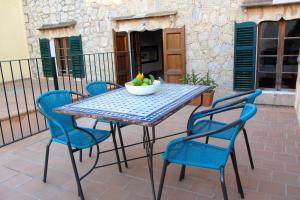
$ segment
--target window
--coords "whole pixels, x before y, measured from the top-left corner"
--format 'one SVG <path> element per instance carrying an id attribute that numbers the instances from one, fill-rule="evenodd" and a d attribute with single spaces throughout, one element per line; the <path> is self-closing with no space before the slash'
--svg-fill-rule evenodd
<path id="1" fill-rule="evenodd" d="M 300 19 L 295 20 L 288 20 L 290 21 L 281 20 L 276 22 L 272 21 L 262 22 L 259 27 L 259 32 L 257 70 L 257 83 L 258 87 L 265 88 L 270 88 L 278 90 L 285 89 L 295 89 L 298 69 L 298 65 L 297 58 L 299 54 L 300 44 Z"/>
<path id="2" fill-rule="evenodd" d="M 69 42 L 67 37 L 63 37 L 65 38 L 55 38 L 54 40 L 56 59 L 56 63 L 57 67 L 58 75 L 62 76 L 71 74 L 70 61 Z"/>

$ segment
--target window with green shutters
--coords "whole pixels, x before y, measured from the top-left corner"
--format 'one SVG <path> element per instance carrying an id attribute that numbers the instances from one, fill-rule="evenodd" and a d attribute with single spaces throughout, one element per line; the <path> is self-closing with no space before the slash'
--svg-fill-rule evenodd
<path id="1" fill-rule="evenodd" d="M 255 88 L 255 82 L 256 60 L 256 45 L 257 27 L 256 23 L 252 22 L 246 22 L 242 23 L 235 23 L 235 34 L 234 57 L 234 90 L 241 91 L 250 90 Z"/>
<path id="2" fill-rule="evenodd" d="M 50 44 L 48 39 L 40 39 L 40 48 L 43 66 L 43 70 L 45 77 L 53 77 L 56 73 L 56 67 L 59 76 L 62 76 L 71 74 L 75 78 L 85 78 L 85 72 L 83 55 L 82 46 L 81 36 L 70 36 L 72 37 L 56 38 L 54 40 L 55 51 L 56 57 L 56 66 L 55 63 L 55 57 L 51 58 L 50 49 Z"/>
<path id="3" fill-rule="evenodd" d="M 50 49 L 49 40 L 44 38 L 39 40 L 40 46 L 41 59 L 42 63 L 42 68 L 44 77 L 52 77 L 56 76 L 56 72 L 55 59 L 51 57 Z"/>
<path id="4" fill-rule="evenodd" d="M 72 74 L 74 78 L 84 78 L 85 76 L 85 71 L 84 64 L 82 47 L 82 43 L 81 36 L 73 36 L 69 37 L 69 51 L 70 63 L 72 71 Z"/>

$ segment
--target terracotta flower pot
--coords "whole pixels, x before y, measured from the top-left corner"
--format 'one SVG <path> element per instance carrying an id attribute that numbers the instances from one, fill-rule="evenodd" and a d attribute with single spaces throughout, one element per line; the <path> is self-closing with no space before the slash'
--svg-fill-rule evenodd
<path id="1" fill-rule="evenodd" d="M 214 90 L 213 90 L 203 93 L 203 101 L 202 105 L 205 107 L 210 107 L 212 104 L 214 96 Z"/>
<path id="2" fill-rule="evenodd" d="M 206 107 L 210 107 L 212 105 L 214 94 L 214 90 L 213 90 L 203 93 L 203 102 L 202 106 Z M 196 97 L 194 100 L 191 101 L 189 105 L 198 106 L 201 102 L 201 96 Z"/>
<path id="3" fill-rule="evenodd" d="M 201 104 L 201 96 L 199 96 L 197 97 L 190 102 L 189 105 L 197 106 Z"/>

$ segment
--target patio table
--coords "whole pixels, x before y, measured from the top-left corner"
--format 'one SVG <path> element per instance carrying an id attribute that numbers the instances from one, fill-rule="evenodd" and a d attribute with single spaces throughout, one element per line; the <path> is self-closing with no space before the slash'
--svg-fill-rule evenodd
<path id="1" fill-rule="evenodd" d="M 156 199 L 153 175 L 153 145 L 157 139 L 155 135 L 155 126 L 167 118 L 186 105 L 196 97 L 201 95 L 210 88 L 210 87 L 198 85 L 197 86 L 178 84 L 173 84 L 163 83 L 158 91 L 152 95 L 144 96 L 136 96 L 131 94 L 124 88 L 113 90 L 109 92 L 69 104 L 55 109 L 56 112 L 83 117 L 89 117 L 97 119 L 101 119 L 115 121 L 128 124 L 134 124 L 143 126 L 143 131 L 144 135 L 143 142 L 124 146 L 127 147 L 143 143 L 146 151 L 146 156 L 129 159 L 126 161 L 135 160 L 141 158 L 147 158 L 148 167 L 152 190 L 154 200 Z M 115 164 L 118 162 L 113 163 L 94 167 L 97 168 Z M 152 134 L 150 134 L 149 127 L 151 130 Z M 165 138 L 165 136 L 160 138 Z"/>

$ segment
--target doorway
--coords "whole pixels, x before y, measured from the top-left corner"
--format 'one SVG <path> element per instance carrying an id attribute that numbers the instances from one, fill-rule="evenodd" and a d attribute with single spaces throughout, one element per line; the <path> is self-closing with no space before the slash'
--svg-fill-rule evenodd
<path id="1" fill-rule="evenodd" d="M 146 76 L 153 75 L 157 80 L 159 77 L 164 78 L 163 59 L 163 49 L 162 30 L 157 30 L 153 31 L 147 31 L 139 32 L 135 31 L 130 33 L 131 45 L 132 71 L 133 78 L 140 72 Z"/>
<path id="2" fill-rule="evenodd" d="M 184 27 L 179 28 L 171 28 L 159 29 L 151 31 L 127 31 L 117 32 L 113 30 L 115 67 L 117 83 L 122 85 L 135 77 L 138 72 L 142 72 L 146 75 L 152 74 L 156 78 L 162 77 L 167 83 L 179 83 L 186 72 L 185 47 L 185 34 Z"/>

